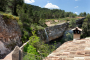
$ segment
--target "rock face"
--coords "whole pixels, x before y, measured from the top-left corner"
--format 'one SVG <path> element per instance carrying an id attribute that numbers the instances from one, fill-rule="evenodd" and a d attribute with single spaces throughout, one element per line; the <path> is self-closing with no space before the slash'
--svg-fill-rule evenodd
<path id="1" fill-rule="evenodd" d="M 45 40 L 43 41 L 48 42 L 54 39 L 61 37 L 66 29 L 67 29 L 68 25 L 68 23 L 64 23 L 62 24 L 53 26 L 45 28 L 46 29 L 40 30 L 38 32 L 38 36 L 42 39 L 40 40 Z"/>
<path id="2" fill-rule="evenodd" d="M 85 18 L 80 19 L 76 20 L 76 24 L 77 26 L 81 26 L 82 25 Z"/>
<path id="3" fill-rule="evenodd" d="M 3 19 L 3 15 L 0 15 L 0 58 L 4 57 L 2 56 L 8 54 L 16 45 L 20 46 L 21 44 L 20 40 L 21 38 L 21 31 L 16 20 L 9 20 L 9 23 L 7 20 Z"/>

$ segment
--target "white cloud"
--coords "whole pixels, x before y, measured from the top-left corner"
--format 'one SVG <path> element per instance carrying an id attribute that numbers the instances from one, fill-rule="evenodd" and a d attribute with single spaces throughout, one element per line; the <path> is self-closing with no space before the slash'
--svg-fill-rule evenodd
<path id="1" fill-rule="evenodd" d="M 75 12 L 75 14 L 78 14 L 78 12 Z"/>
<path id="2" fill-rule="evenodd" d="M 78 6 L 74 7 L 77 8 L 78 8 Z"/>
<path id="3" fill-rule="evenodd" d="M 47 3 L 44 7 L 46 8 L 53 9 L 59 9 L 59 7 L 58 6 L 51 3 Z"/>
<path id="4" fill-rule="evenodd" d="M 32 0 L 24 0 L 25 3 L 34 3 L 36 1 Z"/>

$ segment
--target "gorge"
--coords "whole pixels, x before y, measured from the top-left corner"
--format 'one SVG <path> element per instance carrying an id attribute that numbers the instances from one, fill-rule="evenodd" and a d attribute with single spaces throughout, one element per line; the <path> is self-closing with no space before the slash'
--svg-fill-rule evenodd
<path id="1" fill-rule="evenodd" d="M 14 49 L 15 46 L 21 46 L 22 45 L 21 38 L 22 34 L 19 26 L 16 20 L 9 20 L 9 21 L 4 19 L 3 16 L 4 15 L 0 15 L 0 58 L 3 58 Z M 53 40 L 61 37 L 62 35 L 63 37 L 64 32 L 67 30 L 69 23 L 62 23 L 64 24 L 54 25 L 56 26 L 47 27 L 44 29 L 39 30 L 38 29 L 37 34 L 40 38 L 40 39 L 46 41 L 44 42 L 49 42 Z M 85 18 L 81 18 L 83 19 L 76 20 L 77 25 L 81 25 L 82 23 Z"/>

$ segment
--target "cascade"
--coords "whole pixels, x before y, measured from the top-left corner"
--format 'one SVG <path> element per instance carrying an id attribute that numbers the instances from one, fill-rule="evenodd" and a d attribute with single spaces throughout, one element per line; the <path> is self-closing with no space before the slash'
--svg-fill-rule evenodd
<path id="1" fill-rule="evenodd" d="M 47 41 L 45 42 L 49 42 L 48 39 L 49 41 L 48 36 L 46 29 L 44 29 L 46 37 L 46 39 Z"/>

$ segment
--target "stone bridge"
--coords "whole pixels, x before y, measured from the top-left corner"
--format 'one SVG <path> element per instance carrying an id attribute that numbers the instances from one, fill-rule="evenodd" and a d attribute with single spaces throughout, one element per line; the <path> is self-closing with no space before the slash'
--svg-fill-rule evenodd
<path id="1" fill-rule="evenodd" d="M 71 41 L 66 42 L 63 44 L 58 48 L 50 54 L 44 59 L 42 60 L 90 60 L 90 38 L 86 38 L 84 39 L 83 39 Z"/>

